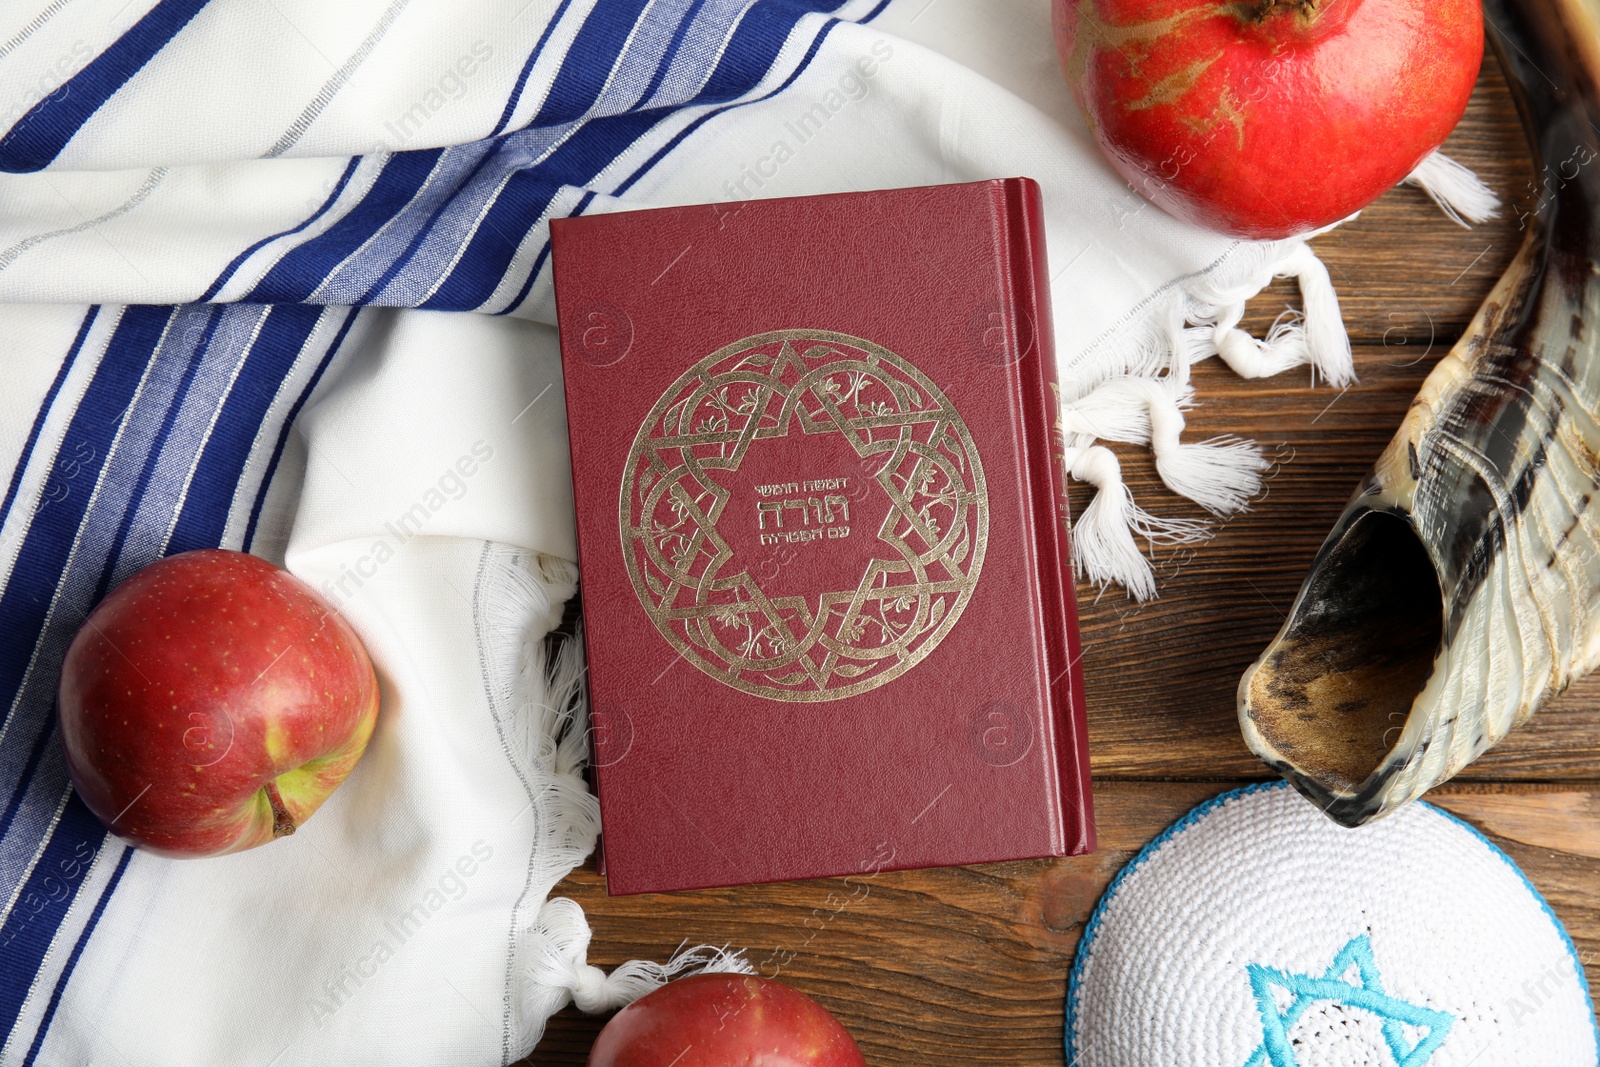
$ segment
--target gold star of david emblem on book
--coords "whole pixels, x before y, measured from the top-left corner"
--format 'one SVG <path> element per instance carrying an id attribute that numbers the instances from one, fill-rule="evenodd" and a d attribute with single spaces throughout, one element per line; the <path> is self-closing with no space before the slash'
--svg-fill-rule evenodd
<path id="1" fill-rule="evenodd" d="M 666 390 L 643 422 L 627 458 L 619 502 L 620 539 L 633 589 L 660 634 L 697 668 L 742 692 L 785 701 L 830 701 L 869 691 L 903 674 L 932 652 L 955 625 L 977 584 L 988 536 L 988 502 L 982 467 L 969 428 L 938 386 L 908 360 L 870 341 L 827 330 L 779 330 L 744 338 L 701 359 Z"/>

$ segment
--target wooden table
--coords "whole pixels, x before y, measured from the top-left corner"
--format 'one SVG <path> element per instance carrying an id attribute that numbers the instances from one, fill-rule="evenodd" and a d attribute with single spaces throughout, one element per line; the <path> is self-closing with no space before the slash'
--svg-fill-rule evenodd
<path id="1" fill-rule="evenodd" d="M 608 968 L 631 958 L 664 959 L 683 941 L 745 947 L 753 962 L 793 953 L 781 975 L 838 1014 L 874 1065 L 1061 1064 L 1065 981 L 1083 925 L 1108 882 L 1135 852 L 1195 803 L 1268 774 L 1240 741 L 1234 691 L 1241 673 L 1278 629 L 1317 548 L 1355 486 L 1390 438 L 1424 376 L 1456 339 L 1521 242 L 1518 214 L 1531 203 L 1529 154 L 1499 67 L 1490 55 L 1465 120 L 1445 148 L 1490 183 L 1509 204 L 1501 220 L 1469 231 L 1451 223 L 1416 189 L 1393 190 L 1353 222 L 1314 242 L 1339 290 L 1361 382 L 1342 393 L 1309 385 L 1305 373 L 1244 382 L 1209 361 L 1195 374 L 1201 406 L 1190 418 L 1190 440 L 1228 432 L 1255 438 L 1276 458 L 1264 495 L 1202 546 L 1157 554 L 1161 599 L 1144 605 L 1080 584 L 1094 792 L 1101 847 L 1093 856 L 878 875 L 863 900 L 834 880 L 609 899 L 591 861 L 554 890 L 580 901 L 595 929 L 589 959 Z M 1600 679 L 1599 675 L 1579 684 L 1429 799 L 1470 820 L 1510 853 L 1543 892 L 1574 938 L 1596 989 L 1600 989 Z M 568 1009 L 556 1016 L 528 1064 L 581 1064 L 602 1021 Z M 1144 456 L 1120 452 L 1137 501 L 1160 514 L 1191 515 L 1198 509 L 1165 491 Z M 1259 335 L 1296 293 L 1282 282 L 1254 300 L 1246 325 Z"/>

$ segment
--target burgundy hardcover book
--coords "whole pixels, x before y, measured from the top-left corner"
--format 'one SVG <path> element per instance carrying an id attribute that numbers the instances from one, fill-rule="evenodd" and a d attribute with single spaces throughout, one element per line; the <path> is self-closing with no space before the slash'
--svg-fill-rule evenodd
<path id="1" fill-rule="evenodd" d="M 553 221 L 554 269 L 576 500 L 596 766 L 609 890 L 621 894 L 1083 853 L 1093 848 L 1087 750 L 1038 188 L 1027 178 L 956 185 L 615 213 Z"/>

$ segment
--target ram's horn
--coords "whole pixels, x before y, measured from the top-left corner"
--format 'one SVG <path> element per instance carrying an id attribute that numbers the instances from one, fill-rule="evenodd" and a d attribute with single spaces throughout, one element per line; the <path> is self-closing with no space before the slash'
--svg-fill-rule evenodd
<path id="1" fill-rule="evenodd" d="M 1238 696 L 1240 722 L 1249 747 L 1337 821 L 1351 827 L 1388 814 L 1455 774 L 1597 663 L 1600 653 L 1600 229 L 1600 0 L 1486 0 L 1489 35 L 1509 76 L 1535 155 L 1537 209 L 1524 217 L 1527 239 L 1463 337 L 1429 375 L 1401 427 L 1324 542 L 1283 628 L 1241 680 Z"/>

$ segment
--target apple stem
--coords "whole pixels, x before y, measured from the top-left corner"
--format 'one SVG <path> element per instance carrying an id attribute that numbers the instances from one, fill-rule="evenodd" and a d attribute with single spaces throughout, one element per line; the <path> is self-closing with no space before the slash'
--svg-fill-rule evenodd
<path id="1" fill-rule="evenodd" d="M 275 781 L 269 781 L 264 787 L 267 797 L 273 813 L 273 839 L 294 834 L 296 827 L 293 817 L 284 804 Z"/>

